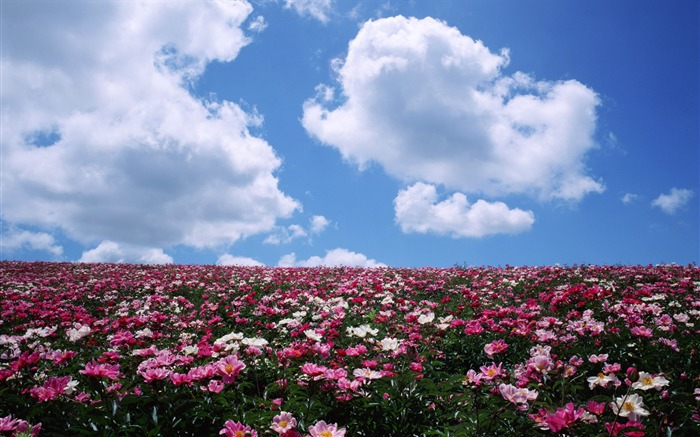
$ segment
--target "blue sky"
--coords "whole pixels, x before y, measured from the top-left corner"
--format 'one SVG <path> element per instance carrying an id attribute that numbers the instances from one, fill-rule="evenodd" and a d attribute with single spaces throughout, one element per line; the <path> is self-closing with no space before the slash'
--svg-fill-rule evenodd
<path id="1" fill-rule="evenodd" d="M 282 0 L 191 2 L 2 1 L 1 207 L 2 259 L 59 261 L 230 264 L 282 266 L 344 265 L 405 267 L 469 265 L 636 264 L 699 263 L 700 33 L 697 1 L 396 1 Z"/>

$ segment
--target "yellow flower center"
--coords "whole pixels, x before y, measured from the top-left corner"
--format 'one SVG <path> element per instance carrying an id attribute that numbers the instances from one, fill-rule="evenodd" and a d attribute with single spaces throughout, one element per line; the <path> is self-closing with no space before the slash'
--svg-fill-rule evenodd
<path id="1" fill-rule="evenodd" d="M 236 431 L 235 433 L 235 437 L 245 437 L 245 431 Z"/>
<path id="2" fill-rule="evenodd" d="M 286 428 L 288 424 L 288 421 L 284 420 L 280 420 L 282 421 L 279 421 L 278 425 L 282 428 Z"/>
<path id="3" fill-rule="evenodd" d="M 653 382 L 653 378 L 649 377 L 646 377 L 642 379 L 642 383 L 645 385 L 653 385 L 654 381 Z"/>
<path id="4" fill-rule="evenodd" d="M 605 379 L 606 375 L 603 373 L 599 373 L 597 376 L 599 380 L 601 380 Z"/>
<path id="5" fill-rule="evenodd" d="M 628 401 L 623 403 L 622 408 L 625 411 L 630 412 L 634 411 L 635 407 L 635 404 L 631 402 Z"/>
<path id="6" fill-rule="evenodd" d="M 333 435 L 332 431 L 328 430 L 325 430 L 320 433 L 321 437 L 332 437 Z"/>
<path id="7" fill-rule="evenodd" d="M 228 374 L 232 373 L 234 369 L 234 368 L 231 364 L 227 364 L 224 368 L 225 372 Z M 241 436 L 244 436 L 242 433 Z M 238 437 L 238 436 L 239 435 L 235 436 Z"/>

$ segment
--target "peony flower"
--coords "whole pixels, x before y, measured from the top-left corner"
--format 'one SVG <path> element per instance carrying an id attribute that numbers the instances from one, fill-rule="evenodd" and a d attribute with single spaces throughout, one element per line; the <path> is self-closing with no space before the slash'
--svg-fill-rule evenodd
<path id="1" fill-rule="evenodd" d="M 487 380 L 493 380 L 503 375 L 502 368 L 502 362 L 497 365 L 493 362 L 490 366 L 485 366 L 479 367 L 482 375 L 482 379 Z"/>
<path id="2" fill-rule="evenodd" d="M 397 351 L 399 347 L 399 340 L 390 337 L 386 337 L 380 342 L 382 350 L 387 351 Z"/>
<path id="3" fill-rule="evenodd" d="M 326 424 L 325 421 L 319 421 L 318 423 L 308 429 L 308 431 L 311 437 L 344 437 L 346 432 L 345 428 L 338 428 L 337 424 Z"/>
<path id="4" fill-rule="evenodd" d="M 422 325 L 425 324 L 431 323 L 434 319 L 435 318 L 435 314 L 431 312 L 429 312 L 425 314 L 421 314 L 418 318 L 418 323 Z"/>
<path id="5" fill-rule="evenodd" d="M 290 431 L 296 427 L 297 421 L 290 413 L 282 411 L 279 415 L 274 416 L 273 421 L 271 428 L 276 432 L 281 435 L 286 433 Z"/>
<path id="6" fill-rule="evenodd" d="M 222 381 L 226 384 L 233 383 L 235 379 L 238 375 L 246 366 L 244 362 L 238 360 L 237 356 L 233 355 L 225 358 L 216 363 L 217 373 L 222 377 Z"/>
<path id="7" fill-rule="evenodd" d="M 645 410 L 642 397 L 634 393 L 623 397 L 618 397 L 614 402 L 610 404 L 614 413 L 622 417 L 627 417 L 632 421 L 636 421 L 639 416 L 645 416 L 649 415 L 649 411 Z"/>
<path id="8" fill-rule="evenodd" d="M 653 376 L 646 372 L 639 372 L 639 377 L 638 381 L 632 384 L 632 388 L 645 391 L 653 388 L 659 391 L 663 387 L 668 385 L 669 381 L 665 377 L 661 376 Z"/>
<path id="9" fill-rule="evenodd" d="M 600 386 L 604 388 L 611 382 L 615 384 L 620 381 L 615 375 L 611 374 L 606 375 L 605 373 L 600 373 L 596 376 L 587 378 L 587 382 L 589 383 L 589 387 L 592 391 L 596 386 Z"/>
<path id="10" fill-rule="evenodd" d="M 78 372 L 87 376 L 91 376 L 100 378 L 103 377 L 114 380 L 119 378 L 120 374 L 120 368 L 119 364 L 110 365 L 108 364 L 99 364 L 93 360 L 93 361 L 87 363 L 84 370 L 81 370 Z"/>
<path id="11" fill-rule="evenodd" d="M 250 427 L 244 425 L 239 422 L 234 422 L 231 420 L 226 420 L 224 428 L 220 430 L 219 435 L 225 435 L 228 437 L 257 437 L 257 432 Z"/>
<path id="12" fill-rule="evenodd" d="M 492 342 L 484 346 L 484 351 L 489 358 L 491 358 L 496 354 L 507 350 L 508 346 L 505 341 L 499 339 Z"/>

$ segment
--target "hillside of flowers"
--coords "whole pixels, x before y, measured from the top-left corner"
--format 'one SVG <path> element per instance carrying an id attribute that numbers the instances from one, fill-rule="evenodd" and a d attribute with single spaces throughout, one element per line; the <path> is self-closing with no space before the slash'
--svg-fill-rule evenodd
<path id="1" fill-rule="evenodd" d="M 557 435 L 582 436 L 700 436 L 700 269 L 695 266 L 604 266 L 417 269 L 293 268 L 10 262 L 0 262 L 0 435 L 93 436 L 426 436 Z"/>

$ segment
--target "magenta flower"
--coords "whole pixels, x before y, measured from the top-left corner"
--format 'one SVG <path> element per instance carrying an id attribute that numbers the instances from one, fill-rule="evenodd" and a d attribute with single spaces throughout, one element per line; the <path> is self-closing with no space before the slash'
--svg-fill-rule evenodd
<path id="1" fill-rule="evenodd" d="M 231 420 L 227 420 L 224 425 L 224 428 L 220 430 L 219 435 L 225 435 L 228 437 L 257 437 L 257 432 L 250 427 L 244 425 L 239 422 L 234 422 Z"/>
<path id="2" fill-rule="evenodd" d="M 119 364 L 109 365 L 111 364 L 100 364 L 94 361 L 92 361 L 87 363 L 84 370 L 80 370 L 79 373 L 89 376 L 100 378 L 104 377 L 110 379 L 115 380 L 120 377 L 120 368 Z"/>
<path id="3" fill-rule="evenodd" d="M 346 428 L 338 428 L 338 424 L 326 424 L 325 421 L 320 421 L 308 429 L 309 434 L 313 437 L 345 437 Z"/>
<path id="4" fill-rule="evenodd" d="M 558 408 L 555 413 L 547 416 L 545 420 L 551 431 L 558 432 L 563 428 L 567 428 L 578 420 L 586 411 L 582 408 L 576 409 L 573 403 L 567 403 L 564 408 Z"/>
<path id="5" fill-rule="evenodd" d="M 154 381 L 166 379 L 171 375 L 171 371 L 163 368 L 158 367 L 156 368 L 151 368 L 144 370 L 138 372 L 144 379 L 146 383 L 150 383 Z"/>

